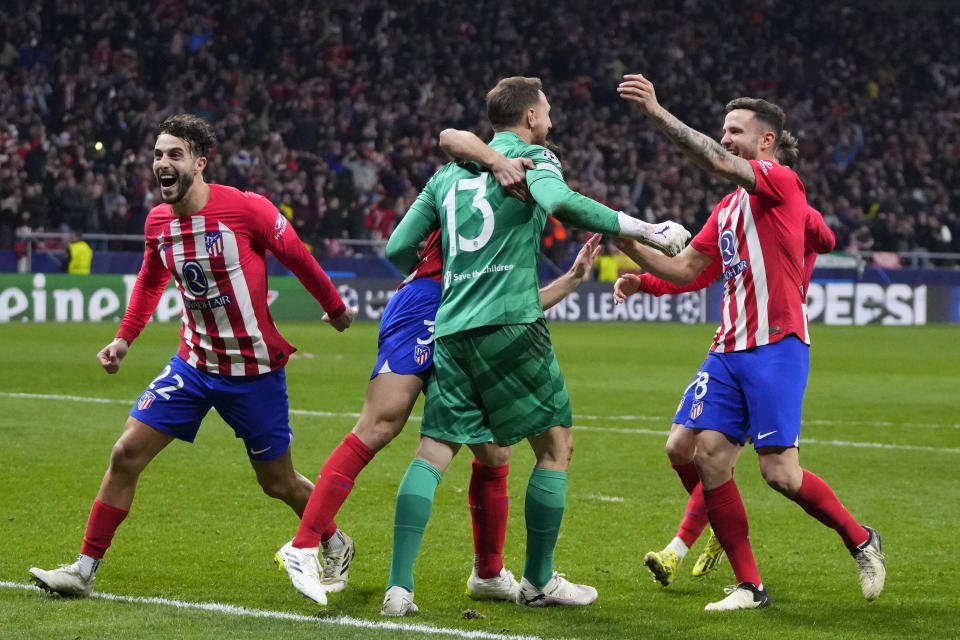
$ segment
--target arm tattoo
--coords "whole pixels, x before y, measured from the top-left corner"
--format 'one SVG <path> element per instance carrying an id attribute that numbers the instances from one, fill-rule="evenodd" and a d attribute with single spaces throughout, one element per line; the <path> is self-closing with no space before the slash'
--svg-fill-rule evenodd
<path id="1" fill-rule="evenodd" d="M 657 127 L 677 146 L 698 163 L 708 168 L 712 168 L 716 161 L 726 158 L 727 152 L 718 142 L 688 126 L 664 109 L 662 109 L 656 122 Z"/>
<path id="2" fill-rule="evenodd" d="M 670 141 L 702 168 L 716 173 L 751 192 L 755 186 L 756 180 L 752 167 L 748 161 L 727 152 L 718 142 L 686 125 L 661 106 L 659 111 L 654 118 L 656 127 L 668 137 Z"/>

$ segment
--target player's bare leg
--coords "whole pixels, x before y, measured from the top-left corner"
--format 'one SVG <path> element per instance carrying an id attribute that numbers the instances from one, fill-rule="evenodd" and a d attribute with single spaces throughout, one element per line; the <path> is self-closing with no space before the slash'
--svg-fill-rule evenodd
<path id="1" fill-rule="evenodd" d="M 417 375 L 388 372 L 379 374 L 370 381 L 367 388 L 363 406 L 357 423 L 352 432 L 374 452 L 378 452 L 393 440 L 402 430 L 423 387 L 423 379 Z"/>
<path id="2" fill-rule="evenodd" d="M 882 538 L 876 531 L 859 524 L 841 503 L 829 485 L 816 475 L 800 466 L 798 447 L 765 447 L 758 450 L 761 473 L 769 485 L 798 504 L 810 515 L 839 534 L 848 550 L 857 562 L 862 593 L 867 600 L 875 600 L 883 590 L 886 575 L 884 557 L 881 551 Z"/>
<path id="3" fill-rule="evenodd" d="M 301 518 L 313 489 L 313 485 L 309 480 L 294 470 L 290 448 L 281 456 L 273 460 L 265 461 L 250 460 L 259 484 L 266 495 L 284 502 Z"/>
<path id="4" fill-rule="evenodd" d="M 740 445 L 721 432 L 706 430 L 698 430 L 695 461 L 702 483 L 704 498 L 710 523 L 718 539 L 729 557 L 738 585 L 728 592 L 728 596 L 720 601 L 708 604 L 705 610 L 724 610 L 757 608 L 769 606 L 769 596 L 763 587 L 748 538 L 749 526 L 744 506 L 732 474 L 733 467 L 739 454 Z"/>
<path id="5" fill-rule="evenodd" d="M 590 586 L 571 583 L 561 576 L 553 567 L 553 556 L 565 507 L 568 471 L 573 449 L 572 429 L 555 425 L 539 435 L 528 437 L 537 461 L 528 483 L 525 501 L 525 516 L 527 533 L 526 556 L 520 591 L 517 600 L 518 604 L 534 607 L 565 605 L 584 606 L 597 600 L 597 590 Z"/>
<path id="6" fill-rule="evenodd" d="M 128 417 L 122 434 L 111 451 L 110 462 L 91 510 L 80 555 L 74 563 L 49 571 L 34 567 L 30 569 L 30 575 L 39 586 L 53 592 L 71 596 L 89 596 L 96 571 L 117 529 L 130 510 L 140 473 L 149 463 L 173 438 L 132 417 Z"/>

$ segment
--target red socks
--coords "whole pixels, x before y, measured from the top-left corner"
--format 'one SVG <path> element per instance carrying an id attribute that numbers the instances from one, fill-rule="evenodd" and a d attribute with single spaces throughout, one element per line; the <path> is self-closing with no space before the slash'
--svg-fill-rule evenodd
<path id="1" fill-rule="evenodd" d="M 497 467 L 489 467 L 474 459 L 472 465 L 472 472 L 468 496 L 472 521 L 475 552 L 475 568 L 479 578 L 490 578 L 499 576 L 503 565 L 502 553 L 505 539 L 509 502 L 507 491 L 508 464 Z"/>
<path id="2" fill-rule="evenodd" d="M 735 482 L 732 478 L 727 482 L 712 490 L 703 492 L 709 520 L 714 532 L 727 554 L 738 583 L 747 582 L 759 587 L 761 581 L 748 537 L 749 527 L 744 506 Z"/>
<path id="3" fill-rule="evenodd" d="M 702 485 L 698 483 L 690 496 L 682 521 L 676 534 L 688 547 L 692 547 L 701 534 L 708 523 L 708 518 L 702 489 Z"/>
<path id="4" fill-rule="evenodd" d="M 130 511 L 121 509 L 95 499 L 88 520 L 81 553 L 97 559 L 102 559 L 112 540 L 117 529 Z"/>
<path id="5" fill-rule="evenodd" d="M 321 540 L 328 540 L 336 531 L 334 517 L 348 496 L 360 471 L 373 459 L 375 453 L 352 432 L 347 434 L 343 440 L 330 455 L 322 468 L 308 502 L 292 545 L 297 548 L 309 548 L 319 546 Z"/>
<path id="6" fill-rule="evenodd" d="M 688 494 L 692 494 L 696 486 L 701 482 L 693 461 L 680 465 L 676 465 L 670 464 L 679 477 Z"/>
<path id="7" fill-rule="evenodd" d="M 856 521 L 840 502 L 830 487 L 815 474 L 804 469 L 801 487 L 793 499 L 798 504 L 810 515 L 822 523 L 838 532 L 847 548 L 851 550 L 864 542 L 869 538 L 869 534 Z"/>

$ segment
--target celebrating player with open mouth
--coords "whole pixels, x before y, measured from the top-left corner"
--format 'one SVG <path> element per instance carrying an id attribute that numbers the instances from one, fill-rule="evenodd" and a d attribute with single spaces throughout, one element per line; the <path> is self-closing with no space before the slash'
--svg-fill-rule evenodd
<path id="1" fill-rule="evenodd" d="M 138 399 L 111 454 L 110 463 L 90 513 L 80 554 L 75 563 L 50 571 L 32 567 L 29 574 L 43 588 L 65 595 L 89 595 L 97 569 L 116 531 L 130 510 L 140 473 L 158 453 L 175 439 L 192 442 L 206 413 L 213 407 L 243 441 L 257 478 L 264 492 L 287 503 L 298 515 L 302 515 L 313 485 L 293 468 L 290 451 L 291 440 L 284 366 L 295 349 L 281 336 L 268 309 L 265 253 L 267 249 L 295 274 L 326 312 L 322 318 L 340 332 L 349 327 L 357 311 L 345 306 L 333 284 L 302 243 L 287 220 L 265 197 L 204 181 L 203 172 L 216 137 L 208 122 L 192 115 L 176 115 L 158 125 L 153 165 L 163 203 L 151 209 L 145 224 L 146 248 L 131 299 L 115 339 L 96 355 L 107 373 L 116 373 L 130 346 L 146 325 L 171 277 L 175 279 L 183 304 L 180 349 Z"/>

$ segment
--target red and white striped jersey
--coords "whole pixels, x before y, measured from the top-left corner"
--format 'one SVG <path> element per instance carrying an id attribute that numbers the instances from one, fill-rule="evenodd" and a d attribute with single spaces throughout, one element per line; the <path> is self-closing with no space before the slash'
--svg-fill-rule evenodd
<path id="1" fill-rule="evenodd" d="M 287 220 L 270 201 L 259 195 L 211 183 L 209 201 L 198 213 L 180 218 L 172 212 L 170 205 L 162 204 L 150 210 L 145 225 L 145 250 L 143 263 L 117 336 L 132 342 L 143 329 L 156 307 L 171 276 L 175 279 L 183 304 L 180 348 L 178 354 L 184 361 L 202 371 L 237 376 L 262 374 L 283 367 L 295 349 L 280 334 L 268 309 L 265 253 L 269 250 L 299 279 L 328 314 L 336 317 L 346 308 L 334 285 L 300 240 Z"/>
<path id="2" fill-rule="evenodd" d="M 406 284 L 416 279 L 423 278 L 428 278 L 440 282 L 443 268 L 442 243 L 441 240 L 440 228 L 430 233 L 426 240 L 424 248 L 420 252 L 420 259 L 412 272 L 400 284 L 397 290 L 399 290 Z"/>
<path id="3" fill-rule="evenodd" d="M 704 247 L 702 252 L 713 259 L 689 285 L 681 286 L 647 273 L 640 274 L 640 290 L 658 297 L 668 294 L 672 295 L 700 290 L 710 286 L 720 277 L 724 270 L 718 247 Z M 808 290 L 817 255 L 831 252 L 835 247 L 835 235 L 826 224 L 820 211 L 808 206 L 805 222 L 804 269 L 804 291 Z"/>
<path id="4" fill-rule="evenodd" d="M 741 187 L 721 200 L 702 229 L 691 242 L 691 246 L 707 255 L 719 255 L 722 260 L 724 285 L 720 324 L 710 351 L 721 352 L 739 351 L 776 342 L 793 333 L 806 343 L 810 342 L 805 305 L 804 241 L 808 207 L 804 188 L 799 178 L 791 169 L 767 160 L 750 160 L 757 180 L 752 193 Z"/>

